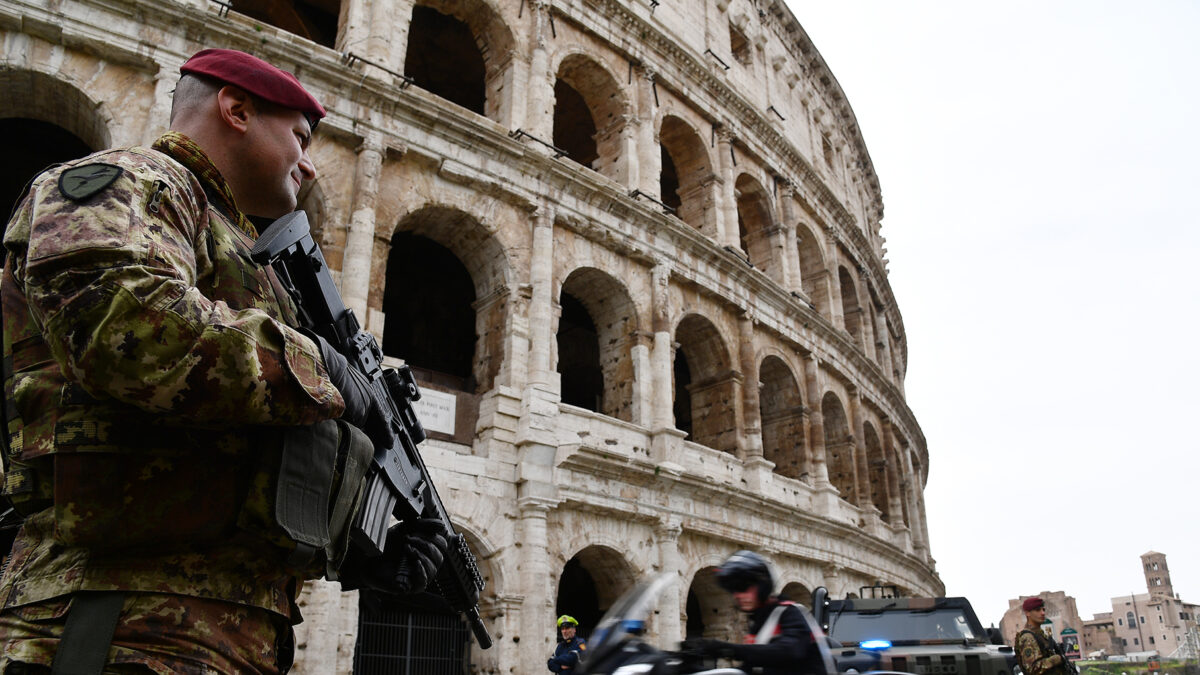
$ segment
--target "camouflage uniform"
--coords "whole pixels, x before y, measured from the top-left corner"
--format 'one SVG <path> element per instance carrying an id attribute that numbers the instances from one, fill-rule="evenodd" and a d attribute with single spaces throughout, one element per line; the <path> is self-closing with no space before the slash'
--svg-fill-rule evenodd
<path id="1" fill-rule="evenodd" d="M 12 359 L 12 378 L 5 383 L 12 443 L 3 490 L 27 517 L 0 581 L 0 639 L 6 660 L 49 664 L 71 592 L 117 589 L 128 593 L 110 657 L 119 663 L 141 663 L 157 672 L 274 672 L 290 663 L 290 650 L 277 644 L 301 618 L 294 602 L 303 578 L 319 576 L 321 569 L 293 569 L 284 560 L 293 546 L 273 518 L 274 487 L 283 425 L 302 425 L 340 416 L 345 403 L 329 380 L 317 346 L 294 330 L 295 308 L 271 271 L 248 260 L 257 231 L 235 207 L 230 189 L 203 152 L 187 138 L 172 131 L 147 148 L 105 151 L 41 174 L 7 228 L 3 287 L 4 355 Z M 70 167 L 118 166 L 114 183 L 78 202 L 67 197 L 70 181 L 86 185 L 88 172 Z"/>
<path id="2" fill-rule="evenodd" d="M 1034 626 L 1026 625 L 1025 629 L 1019 632 L 1016 637 L 1014 649 L 1018 656 L 1019 662 L 1024 675 L 1066 675 L 1062 657 L 1055 653 L 1048 643 L 1050 638 L 1046 637 L 1040 626 Z"/>

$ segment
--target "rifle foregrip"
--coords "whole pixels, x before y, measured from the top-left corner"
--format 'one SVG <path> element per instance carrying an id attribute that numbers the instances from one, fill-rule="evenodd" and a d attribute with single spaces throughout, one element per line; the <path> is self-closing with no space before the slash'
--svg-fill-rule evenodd
<path id="1" fill-rule="evenodd" d="M 397 501 L 396 497 L 378 470 L 372 470 L 367 479 L 362 503 L 357 513 L 351 535 L 360 549 L 369 556 L 382 555 L 385 545 L 391 516 Z"/>
<path id="2" fill-rule="evenodd" d="M 462 534 L 455 534 L 451 538 L 445 559 L 435 579 L 439 592 L 451 607 L 465 615 L 481 648 L 486 649 L 492 645 L 492 640 L 480 617 L 478 607 L 478 595 L 485 585 L 478 569 L 475 557 Z"/>

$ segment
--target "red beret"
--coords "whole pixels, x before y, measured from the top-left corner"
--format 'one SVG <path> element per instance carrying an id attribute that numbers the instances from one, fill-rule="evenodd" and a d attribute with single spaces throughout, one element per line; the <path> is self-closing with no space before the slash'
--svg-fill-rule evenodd
<path id="1" fill-rule="evenodd" d="M 1026 598 L 1022 604 L 1022 608 L 1024 612 L 1028 612 L 1043 607 L 1044 603 L 1042 599 L 1037 597 Z"/>
<path id="2" fill-rule="evenodd" d="M 251 94 L 278 105 L 305 113 L 313 127 L 326 113 L 325 109 L 301 84 L 295 76 L 245 52 L 226 49 L 205 49 L 192 56 L 180 69 L 181 73 L 204 76 L 239 87 Z"/>

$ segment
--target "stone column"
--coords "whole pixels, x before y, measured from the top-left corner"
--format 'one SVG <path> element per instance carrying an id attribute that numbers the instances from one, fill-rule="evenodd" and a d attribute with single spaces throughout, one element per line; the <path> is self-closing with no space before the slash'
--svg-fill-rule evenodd
<path id="1" fill-rule="evenodd" d="M 652 269 L 652 328 L 654 332 L 650 358 L 653 381 L 653 402 L 651 416 L 651 441 L 653 458 L 672 473 L 682 471 L 679 461 L 685 432 L 676 429 L 673 416 L 673 367 L 675 347 L 671 335 L 669 289 L 670 267 L 665 263 L 659 263 Z"/>
<path id="2" fill-rule="evenodd" d="M 337 41 L 335 45 L 336 50 L 343 53 L 350 52 L 361 56 L 365 55 L 371 27 L 370 0 L 345 0 L 342 4 L 342 19 Z"/>
<path id="3" fill-rule="evenodd" d="M 353 206 L 343 259 L 341 292 L 346 305 L 366 324 L 368 316 L 367 310 L 376 222 L 375 210 L 384 151 L 382 141 L 378 134 L 370 134 L 357 148 L 358 157 L 355 176 Z"/>
<path id="4" fill-rule="evenodd" d="M 656 195 L 662 201 L 660 176 L 662 170 L 661 145 L 655 128 L 656 108 L 654 89 L 655 73 L 651 68 L 638 68 L 636 76 L 636 94 L 637 108 L 635 112 L 637 120 L 636 139 L 636 161 L 630 176 L 632 186 L 647 194 Z"/>
<path id="5" fill-rule="evenodd" d="M 831 226 L 825 227 L 826 235 L 826 256 L 829 279 L 828 287 L 830 292 L 830 318 L 835 327 L 846 330 L 846 323 L 840 285 L 841 281 L 839 271 L 838 239 L 835 228 Z"/>
<path id="6" fill-rule="evenodd" d="M 554 505 L 553 501 L 537 497 L 523 497 L 518 500 L 521 533 L 520 548 L 519 579 L 524 596 L 521 604 L 519 662 L 516 672 L 533 673 L 545 668 L 545 660 L 554 648 L 553 633 L 545 627 L 553 625 L 553 599 L 549 596 L 552 585 L 552 575 L 557 576 L 556 571 L 551 570 L 548 545 L 547 522 L 548 512 Z"/>
<path id="7" fill-rule="evenodd" d="M 762 424 L 758 370 L 755 357 L 753 321 L 748 310 L 739 317 L 739 367 L 744 375 L 742 390 L 743 414 L 742 446 L 740 449 L 744 460 L 763 457 Z"/>
<path id="8" fill-rule="evenodd" d="M 856 387 L 852 387 L 849 392 L 849 403 L 853 438 L 852 443 L 854 486 L 855 498 L 853 502 L 861 508 L 870 506 L 870 480 L 864 440 L 865 436 L 863 416 L 861 412 L 861 392 Z"/>
<path id="9" fill-rule="evenodd" d="M 826 459 L 825 434 L 823 423 L 819 363 L 814 354 L 804 355 L 804 373 L 809 415 L 809 446 L 813 480 L 816 487 L 831 487 Z"/>
<path id="10" fill-rule="evenodd" d="M 630 336 L 631 350 L 631 357 L 633 364 L 633 384 L 632 423 L 653 428 L 653 413 L 655 405 L 655 376 L 651 357 L 654 346 L 655 333 L 646 331 L 638 331 Z"/>
<path id="11" fill-rule="evenodd" d="M 909 529 L 912 536 L 914 550 L 921 552 L 925 550 L 926 540 L 921 527 L 921 519 L 918 495 L 921 490 L 921 478 L 911 460 L 911 453 L 906 447 L 901 454 L 901 459 L 907 487 L 905 496 L 909 503 Z"/>
<path id="12" fill-rule="evenodd" d="M 901 469 L 897 460 L 893 431 L 890 420 L 885 419 L 881 421 L 883 441 L 885 454 L 888 460 L 887 464 L 888 514 L 888 522 L 894 527 L 904 527 L 903 516 L 902 497 L 900 493 L 898 475 Z"/>
<path id="13" fill-rule="evenodd" d="M 679 520 L 673 516 L 659 523 L 655 531 L 657 535 L 661 572 L 676 576 L 676 586 L 664 594 L 660 601 L 656 629 L 658 634 L 659 644 L 674 644 L 684 637 L 684 619 L 683 615 L 686 604 L 687 585 L 682 576 L 682 561 L 679 551 L 679 540 L 682 530 Z"/>
<path id="14" fill-rule="evenodd" d="M 530 266 L 530 283 L 532 291 L 529 308 L 530 336 L 529 382 L 546 385 L 552 382 L 556 373 L 552 359 L 554 338 L 553 324 L 554 300 L 552 296 L 553 254 L 553 231 L 554 209 L 543 204 L 533 213 L 532 248 Z"/>
<path id="15" fill-rule="evenodd" d="M 549 4 L 544 0 L 532 0 L 528 5 L 532 27 L 532 51 L 530 59 L 530 69 L 527 86 L 527 111 L 524 127 L 526 131 L 547 143 L 553 143 L 553 125 L 555 100 L 554 91 L 555 75 L 551 70 L 547 46 L 547 42 L 552 38 L 549 22 Z M 531 142 L 530 146 L 549 153 L 549 149 L 540 144 Z"/>
<path id="16" fill-rule="evenodd" d="M 715 202 L 717 217 L 717 240 L 720 244 L 732 247 L 735 251 L 741 251 L 738 223 L 737 205 L 734 187 L 735 181 L 733 158 L 733 137 L 728 128 L 723 126 L 717 130 L 717 145 L 720 180 L 717 184 L 718 190 L 715 194 Z"/>
<path id="17" fill-rule="evenodd" d="M 797 219 L 794 206 L 795 186 L 790 180 L 783 180 L 777 201 L 778 207 L 778 217 L 783 235 L 780 265 L 781 275 L 781 285 L 790 291 L 803 295 L 796 230 Z"/>
<path id="18" fill-rule="evenodd" d="M 412 14 L 412 2 L 408 0 L 391 0 L 383 3 L 377 0 L 371 4 L 370 13 L 371 21 L 365 57 L 375 63 L 381 64 L 390 69 L 403 73 Z"/>

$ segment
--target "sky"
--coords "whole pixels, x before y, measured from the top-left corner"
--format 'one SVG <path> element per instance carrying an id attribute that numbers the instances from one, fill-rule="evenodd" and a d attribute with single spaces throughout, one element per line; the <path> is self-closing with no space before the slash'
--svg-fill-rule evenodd
<path id="1" fill-rule="evenodd" d="M 789 6 L 829 66 L 853 108 L 881 185 L 889 276 L 908 339 L 907 400 L 926 436 L 931 465 L 925 495 L 933 558 L 948 595 L 966 595 L 984 624 L 999 624 L 1010 598 L 1060 590 L 1074 597 L 1083 620 L 1111 609 L 1111 597 L 1146 591 L 1139 555 L 1154 550 L 1165 554 L 1176 594 L 1200 604 L 1200 449 L 1195 422 L 1200 421 L 1200 277 L 1200 217 L 1200 3 L 1192 1 L 1028 0 L 988 4 L 945 0 L 788 0 Z"/>

